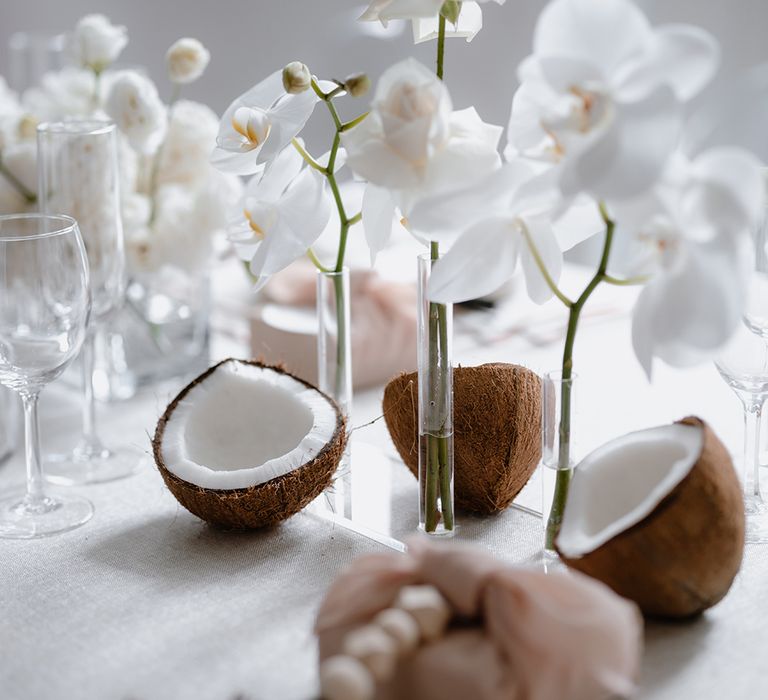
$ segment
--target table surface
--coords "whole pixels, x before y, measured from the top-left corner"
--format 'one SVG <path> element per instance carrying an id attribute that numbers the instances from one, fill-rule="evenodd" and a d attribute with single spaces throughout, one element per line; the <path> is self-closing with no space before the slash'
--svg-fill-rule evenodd
<path id="1" fill-rule="evenodd" d="M 177 505 L 149 460 L 137 475 L 123 481 L 74 489 L 92 500 L 97 513 L 85 527 L 47 540 L 0 542 L 0 699 L 17 700 L 57 698 L 136 700 L 191 698 L 206 700 L 308 699 L 316 696 L 316 650 L 311 630 L 315 612 L 329 583 L 355 556 L 385 549 L 382 544 L 305 511 L 270 531 L 234 535 L 210 528 Z M 663 423 L 692 413 L 704 417 L 732 450 L 738 451 L 742 434 L 739 403 L 711 365 L 681 372 L 657 366 L 653 383 L 649 385 L 631 353 L 628 312 L 636 292 L 605 287 L 597 293 L 578 336 L 575 362 L 580 377 L 579 428 L 582 452 L 626 431 Z M 648 623 L 638 697 L 658 700 L 768 698 L 768 595 L 768 547 L 748 546 L 742 569 L 727 599 L 699 619 L 685 624 Z M 564 315 L 555 302 L 536 309 L 518 292 L 509 301 L 493 314 L 473 314 L 457 321 L 456 362 L 511 361 L 542 371 L 558 367 Z M 537 566 L 541 538 L 541 520 L 514 508 L 492 518 L 461 518 L 458 539 L 477 543 L 508 562 Z M 146 391 L 128 402 L 101 406 L 103 435 L 114 444 L 131 444 L 149 453 L 149 433 L 178 386 L 164 386 Z M 71 445 L 78 428 L 78 395 L 57 384 L 47 389 L 41 407 L 46 449 L 56 450 Z M 415 529 L 416 483 L 404 467 L 393 463 L 384 476 L 390 496 L 379 504 L 395 537 L 402 538 Z M 356 394 L 353 425 L 361 425 L 380 414 L 380 389 Z M 24 467 L 18 454 L 0 470 L 0 491 L 21 485 Z M 230 337 L 238 319 L 217 317 L 229 337 L 216 336 L 214 356 L 244 351 Z M 392 451 L 382 420 L 356 432 L 356 438 Z M 581 273 L 568 268 L 566 286 L 581 283 Z"/>

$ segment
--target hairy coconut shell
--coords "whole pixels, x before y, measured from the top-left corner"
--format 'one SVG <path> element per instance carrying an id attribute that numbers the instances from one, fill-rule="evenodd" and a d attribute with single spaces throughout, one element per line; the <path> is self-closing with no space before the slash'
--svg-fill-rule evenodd
<path id="1" fill-rule="evenodd" d="M 214 365 L 184 388 L 173 400 L 159 419 L 152 445 L 156 464 L 167 486 L 182 506 L 198 517 L 214 525 L 230 529 L 254 529 L 274 525 L 295 514 L 310 503 L 328 487 L 345 449 L 347 437 L 345 420 L 334 401 L 314 386 L 279 367 L 252 361 L 228 359 Z M 322 395 L 334 408 L 336 415 L 336 427 L 332 438 L 311 461 L 286 474 L 259 485 L 241 489 L 221 490 L 204 488 L 183 480 L 167 469 L 163 458 L 162 445 L 165 428 L 179 403 L 194 387 L 203 381 L 221 365 L 231 361 L 267 368 L 289 376 Z"/>
<path id="2" fill-rule="evenodd" d="M 535 471 L 541 455 L 541 380 L 535 373 L 524 367 L 512 364 L 495 363 L 472 367 L 456 367 L 453 373 L 454 395 L 454 460 L 456 505 L 459 509 L 480 514 L 492 514 L 507 508 Z M 384 392 L 383 409 L 386 423 L 395 447 L 409 470 L 418 478 L 418 382 L 416 373 L 401 375 L 390 381 Z"/>
<path id="3" fill-rule="evenodd" d="M 745 514 L 741 487 L 728 451 L 707 424 L 698 417 L 688 417 L 678 422 L 701 427 L 704 431 L 701 455 L 686 477 L 665 497 L 647 517 L 594 550 L 578 558 L 561 557 L 571 567 L 602 581 L 620 595 L 636 602 L 646 616 L 664 618 L 685 618 L 697 615 L 719 602 L 727 593 L 739 570 L 743 556 L 745 536 Z"/>

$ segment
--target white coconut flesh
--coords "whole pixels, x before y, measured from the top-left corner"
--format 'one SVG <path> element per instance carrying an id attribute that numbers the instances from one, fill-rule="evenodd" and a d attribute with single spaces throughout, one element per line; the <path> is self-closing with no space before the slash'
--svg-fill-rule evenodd
<path id="1" fill-rule="evenodd" d="M 323 394 L 290 376 L 269 368 L 229 360 L 220 365 L 207 377 L 191 388 L 172 413 L 165 427 L 161 448 L 165 468 L 179 478 L 203 488 L 225 490 L 240 489 L 259 485 L 286 474 L 313 460 L 332 439 L 337 427 L 336 409 Z"/>
<path id="2" fill-rule="evenodd" d="M 672 424 L 627 434 L 604 445 L 591 453 L 577 466 L 569 490 L 568 498 L 556 544 L 561 554 L 569 558 L 578 558 L 595 550 L 617 535 L 644 520 L 658 505 L 689 473 L 699 459 L 703 448 L 704 430 L 699 426 Z"/>

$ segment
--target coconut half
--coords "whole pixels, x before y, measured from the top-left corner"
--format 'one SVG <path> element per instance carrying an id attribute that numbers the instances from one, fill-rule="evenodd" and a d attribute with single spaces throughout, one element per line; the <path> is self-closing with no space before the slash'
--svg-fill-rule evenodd
<path id="1" fill-rule="evenodd" d="M 485 515 L 496 513 L 508 507 L 536 470 L 541 454 L 541 380 L 533 371 L 519 365 L 500 363 L 492 363 L 474 367 L 456 367 L 453 373 L 454 395 L 454 460 L 456 505 L 459 510 Z M 418 382 L 416 373 L 401 375 L 390 381 L 385 390 L 383 400 L 384 417 L 392 440 L 403 461 L 414 476 L 418 479 Z"/>
<path id="2" fill-rule="evenodd" d="M 158 422 L 153 443 L 156 464 L 169 489 L 184 507 L 204 520 L 227 528 L 248 529 L 272 525 L 293 515 L 319 495 L 330 483 L 345 447 L 346 435 L 344 419 L 335 403 L 312 385 L 291 375 L 280 368 L 250 361 L 227 359 L 212 367 L 184 388 L 168 407 Z"/>
<path id="3" fill-rule="evenodd" d="M 631 433 L 612 441 L 592 452 L 576 467 L 556 545 L 557 551 L 568 565 L 601 580 L 619 594 L 635 601 L 646 615 L 672 618 L 689 617 L 709 608 L 725 596 L 739 569 L 743 555 L 745 522 L 740 485 L 727 450 L 703 420 L 688 417 L 681 422 Z"/>

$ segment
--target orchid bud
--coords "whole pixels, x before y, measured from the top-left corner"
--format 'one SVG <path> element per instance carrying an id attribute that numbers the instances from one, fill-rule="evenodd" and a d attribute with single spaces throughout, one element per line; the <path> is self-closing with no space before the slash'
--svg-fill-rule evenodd
<path id="1" fill-rule="evenodd" d="M 370 87 L 370 78 L 364 73 L 356 73 L 347 77 L 344 83 L 344 88 L 352 97 L 360 97 L 367 93 Z"/>
<path id="2" fill-rule="evenodd" d="M 293 61 L 285 66 L 282 75 L 283 85 L 286 92 L 290 94 L 297 94 L 307 91 L 311 86 L 311 75 L 306 65 L 298 61 Z"/>
<path id="3" fill-rule="evenodd" d="M 446 0 L 441 7 L 440 14 L 449 22 L 455 25 L 457 24 L 461 10 L 462 2 L 458 0 Z"/>

